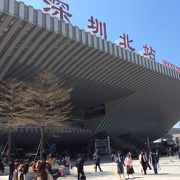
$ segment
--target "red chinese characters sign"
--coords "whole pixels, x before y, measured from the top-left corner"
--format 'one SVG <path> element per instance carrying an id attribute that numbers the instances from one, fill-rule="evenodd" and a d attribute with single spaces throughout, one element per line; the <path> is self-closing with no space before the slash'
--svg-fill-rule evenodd
<path id="1" fill-rule="evenodd" d="M 175 70 L 179 72 L 180 72 L 180 67 L 178 67 L 173 64 L 172 64 L 166 60 L 163 60 L 163 64 L 164 66 Z"/>
<path id="2" fill-rule="evenodd" d="M 104 36 L 104 39 L 107 39 L 106 24 L 105 22 L 98 21 L 98 19 L 95 19 L 95 21 L 93 16 L 91 16 L 89 20 L 88 18 L 89 23 L 88 27 L 93 34 L 99 34 L 100 36 Z"/>
<path id="3" fill-rule="evenodd" d="M 58 15 L 60 16 L 60 20 L 64 20 L 62 21 L 67 20 L 65 21 L 70 22 L 69 18 L 73 16 L 69 13 L 68 14 L 69 9 L 69 5 L 66 3 L 59 0 L 43 0 L 47 5 L 48 6 L 44 8 L 44 11 L 49 13 L 50 12 L 52 11 L 52 15 Z"/>
<path id="4" fill-rule="evenodd" d="M 120 36 L 121 41 L 119 43 L 120 46 L 128 49 L 132 51 L 136 51 L 134 50 L 136 49 L 131 46 L 130 45 L 131 42 L 132 44 L 133 40 L 129 40 L 129 38 L 128 34 L 125 34 L 124 32 L 123 36 Z"/>
<path id="5" fill-rule="evenodd" d="M 155 53 L 156 51 L 152 49 L 151 45 L 149 48 L 146 44 L 143 46 L 144 50 L 143 55 L 146 57 L 151 58 L 149 59 L 155 60 Z"/>
<path id="6" fill-rule="evenodd" d="M 70 19 L 72 16 L 73 15 L 69 13 L 69 5 L 66 3 L 62 1 L 58 0 L 43 0 L 43 1 L 46 5 L 46 7 L 44 9 L 45 12 L 50 13 L 55 16 L 58 15 L 62 21 L 70 22 Z M 104 39 L 107 39 L 106 23 L 104 22 L 102 22 L 92 16 L 88 19 L 88 21 L 89 23 L 87 27 L 88 27 L 88 31 L 89 31 L 94 34 L 99 34 L 99 35 L 104 37 Z M 132 46 L 133 40 L 129 38 L 129 35 L 124 33 L 118 37 L 121 37 L 116 41 L 117 43 L 116 44 L 124 48 L 128 49 L 133 52 L 135 52 L 135 48 Z M 150 46 L 149 46 L 146 44 L 144 44 L 143 49 L 143 51 L 141 55 L 146 57 L 152 60 L 156 60 L 155 55 L 156 51 Z M 169 68 L 174 69 L 179 72 L 180 72 L 180 67 L 178 67 L 172 64 L 165 60 L 163 60 L 163 65 Z"/>
<path id="7" fill-rule="evenodd" d="M 128 49 L 133 52 L 135 51 L 135 48 L 132 47 L 131 43 L 133 43 L 133 40 L 131 39 L 129 39 L 129 35 L 124 33 L 124 34 L 119 37 L 121 38 L 116 41 L 117 45 L 118 45 L 124 48 Z M 155 60 L 155 52 L 157 52 L 153 49 L 152 49 L 151 45 L 149 48 L 146 44 L 143 46 L 143 52 L 144 53 L 140 54 L 150 59 Z"/>

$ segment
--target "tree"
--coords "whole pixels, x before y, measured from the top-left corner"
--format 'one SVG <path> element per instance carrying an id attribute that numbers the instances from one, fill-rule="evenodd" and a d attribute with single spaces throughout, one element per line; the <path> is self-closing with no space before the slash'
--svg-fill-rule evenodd
<path id="1" fill-rule="evenodd" d="M 25 119 L 23 112 L 25 107 L 24 104 L 22 93 L 24 91 L 25 87 L 24 83 L 22 81 L 18 81 L 18 80 L 14 78 L 15 79 L 8 79 L 4 81 L 1 80 L 0 83 L 0 118 L 1 116 L 0 125 L 0 130 L 4 132 L 8 132 L 8 143 L 7 141 L 8 147 L 8 152 L 7 150 L 8 157 L 8 161 L 9 161 L 11 153 L 12 138 L 12 134 L 15 128 L 21 125 L 24 125 L 29 123 L 27 119 Z"/>
<path id="2" fill-rule="evenodd" d="M 46 71 L 43 71 L 37 75 L 35 79 L 28 87 L 24 94 L 27 103 L 26 104 L 26 108 L 24 112 L 25 116 L 29 119 L 31 120 L 32 124 L 33 124 L 39 127 L 41 139 L 40 140 L 40 159 L 44 158 L 43 157 L 44 142 L 45 132 L 45 128 L 50 126 L 55 128 L 56 130 L 59 126 L 59 128 L 63 126 L 63 121 L 65 121 L 70 118 L 70 113 L 72 108 L 71 103 L 71 93 L 72 89 L 70 88 L 65 88 L 64 84 L 59 81 L 55 75 Z"/>

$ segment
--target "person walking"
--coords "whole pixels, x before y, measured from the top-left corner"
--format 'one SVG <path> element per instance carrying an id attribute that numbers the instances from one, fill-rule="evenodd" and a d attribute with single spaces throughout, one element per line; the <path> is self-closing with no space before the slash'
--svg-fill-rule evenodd
<path id="1" fill-rule="evenodd" d="M 18 159 L 16 159 L 14 163 L 14 170 L 15 168 L 13 175 L 13 180 L 18 180 L 19 169 L 20 163 Z"/>
<path id="2" fill-rule="evenodd" d="M 59 177 L 61 176 L 61 175 L 58 169 L 52 169 L 53 164 L 55 163 L 55 159 L 56 159 L 54 155 L 53 154 L 49 154 L 47 157 L 46 163 L 46 167 L 49 173 L 50 173 L 54 180 L 55 180 Z"/>
<path id="3" fill-rule="evenodd" d="M 13 176 L 15 169 L 14 159 L 13 161 L 12 159 L 9 163 L 9 180 L 13 180 Z"/>
<path id="4" fill-rule="evenodd" d="M 53 178 L 47 170 L 46 163 L 47 162 L 41 161 L 43 162 L 39 162 L 37 168 L 37 173 L 34 179 L 32 180 L 53 180 Z"/>
<path id="5" fill-rule="evenodd" d="M 95 166 L 94 167 L 96 173 L 97 171 L 97 166 L 99 168 L 100 172 L 104 172 L 103 171 L 100 166 L 100 157 L 97 151 L 93 154 L 93 158 Z"/>
<path id="6" fill-rule="evenodd" d="M 39 161 L 35 161 L 31 162 L 31 170 L 33 171 L 29 171 L 26 175 L 26 180 L 33 180 L 35 177 L 37 173 L 37 169 L 38 165 L 42 162 L 40 159 Z"/>
<path id="7" fill-rule="evenodd" d="M 68 153 L 65 157 L 66 165 L 68 167 L 71 169 L 72 169 L 72 165 L 71 160 L 69 155 Z"/>
<path id="8" fill-rule="evenodd" d="M 84 180 L 86 179 L 86 177 L 84 171 L 84 156 L 83 155 L 79 155 L 77 161 L 76 160 L 77 174 L 78 180 L 81 180 L 79 179 Z"/>
<path id="9" fill-rule="evenodd" d="M 178 149 L 178 155 L 180 161 L 180 146 Z"/>
<path id="10" fill-rule="evenodd" d="M 115 153 L 112 153 L 111 156 L 111 161 L 114 162 L 115 160 Z"/>
<path id="11" fill-rule="evenodd" d="M 147 173 L 147 172 L 148 158 L 144 150 L 141 150 L 141 153 L 139 155 L 139 161 L 142 166 L 143 172 L 144 170 L 144 175 L 148 174 Z"/>
<path id="12" fill-rule="evenodd" d="M 157 166 L 159 162 L 159 155 L 157 154 L 155 149 L 153 149 L 152 151 L 151 158 L 152 163 L 151 161 L 154 171 L 155 174 L 158 174 Z"/>
<path id="13" fill-rule="evenodd" d="M 115 162 L 117 163 L 117 172 L 119 175 L 119 176 L 121 180 L 121 176 L 122 174 L 124 179 L 125 179 L 124 170 L 124 159 L 123 155 L 119 152 L 118 152 L 115 158 Z"/>
<path id="14" fill-rule="evenodd" d="M 170 162 L 172 162 L 172 153 L 173 155 L 172 151 L 172 147 L 168 147 L 167 150 L 167 154 L 169 158 Z"/>
<path id="15" fill-rule="evenodd" d="M 28 173 L 30 164 L 29 163 L 29 159 L 27 159 L 27 161 L 26 159 L 22 165 L 22 167 L 20 175 L 20 180 L 25 180 L 26 178 L 26 174 Z"/>
<path id="16" fill-rule="evenodd" d="M 145 151 L 145 153 L 147 157 L 148 161 L 147 159 L 147 166 L 149 169 L 150 171 L 152 169 L 150 165 L 150 158 L 149 151 Z"/>
<path id="17" fill-rule="evenodd" d="M 3 175 L 4 173 L 4 165 L 2 161 L 2 159 L 0 159 L 0 171 Z"/>
<path id="18" fill-rule="evenodd" d="M 134 175 L 132 174 L 136 173 L 134 171 L 132 157 L 130 151 L 127 155 L 127 157 L 125 159 L 124 164 L 125 164 L 128 177 L 129 180 L 129 175 L 131 174 L 134 179 Z"/>

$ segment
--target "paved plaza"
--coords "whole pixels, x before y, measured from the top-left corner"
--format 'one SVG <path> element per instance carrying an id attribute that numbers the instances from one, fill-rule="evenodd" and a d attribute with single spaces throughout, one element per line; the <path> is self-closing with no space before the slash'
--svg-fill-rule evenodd
<path id="1" fill-rule="evenodd" d="M 148 170 L 147 175 L 142 175 L 141 171 L 141 167 L 139 164 L 138 160 L 134 160 L 134 166 L 135 172 L 134 179 L 151 180 L 179 180 L 180 178 L 180 162 L 177 157 L 174 157 L 170 163 L 170 160 L 167 158 L 161 158 L 160 160 L 160 164 L 161 170 L 160 170 L 158 175 L 154 175 L 153 170 Z M 112 163 L 102 163 L 101 166 L 103 170 L 103 172 L 99 172 L 95 173 L 94 170 L 93 165 L 85 165 L 85 171 L 87 179 L 98 180 L 118 180 L 119 178 L 117 174 L 116 173 L 116 164 L 111 162 Z M 69 176 L 64 177 L 57 179 L 60 180 L 75 180 L 77 179 L 76 174 L 76 168 L 72 168 L 74 169 L 70 172 L 73 173 Z M 8 180 L 8 177 L 6 176 L 0 176 L 0 180 Z M 131 175 L 130 178 L 131 179 L 132 179 Z"/>
<path id="2" fill-rule="evenodd" d="M 167 158 L 162 158 L 160 161 L 161 170 L 160 170 L 158 175 L 154 175 L 153 170 L 148 170 L 148 171 L 147 175 L 142 175 L 141 171 L 141 167 L 138 160 L 135 160 L 134 162 L 134 166 L 135 172 L 134 179 L 154 180 L 179 180 L 180 178 L 180 160 L 179 162 L 178 158 L 174 157 L 172 162 Z M 87 178 L 87 179 L 98 180 L 116 180 L 120 179 L 116 172 L 116 163 L 104 163 L 100 166 L 102 166 L 103 172 L 100 172 L 94 173 L 93 165 L 91 165 L 85 166 L 85 170 Z M 60 179 L 69 180 L 75 180 L 76 178 L 75 174 L 77 173 L 74 170 L 72 173 L 72 177 L 68 177 L 62 178 Z M 131 175 L 130 178 L 131 179 L 132 179 Z"/>

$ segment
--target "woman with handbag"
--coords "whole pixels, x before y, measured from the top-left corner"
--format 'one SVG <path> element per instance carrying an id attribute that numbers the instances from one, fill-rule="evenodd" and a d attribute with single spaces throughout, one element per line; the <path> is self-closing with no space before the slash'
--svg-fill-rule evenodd
<path id="1" fill-rule="evenodd" d="M 135 172 L 134 171 L 132 158 L 131 155 L 130 151 L 127 155 L 127 157 L 126 157 L 124 162 L 127 172 L 128 178 L 129 180 L 129 175 L 131 174 L 134 179 L 133 173 L 134 175 Z"/>

